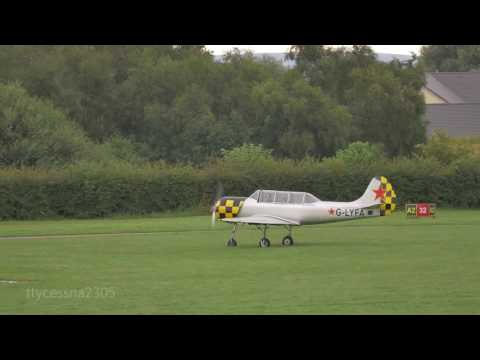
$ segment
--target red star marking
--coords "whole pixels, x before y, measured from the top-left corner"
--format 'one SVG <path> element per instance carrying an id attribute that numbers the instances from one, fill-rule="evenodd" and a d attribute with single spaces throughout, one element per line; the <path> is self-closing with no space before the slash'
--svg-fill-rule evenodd
<path id="1" fill-rule="evenodd" d="M 335 211 L 333 208 L 329 209 L 328 211 L 331 217 L 332 216 L 333 216 Z"/>
<path id="2" fill-rule="evenodd" d="M 385 194 L 385 191 L 380 185 L 379 189 L 375 190 L 374 188 L 373 192 L 376 194 L 375 200 L 377 200 L 379 198 L 383 199 Z"/>

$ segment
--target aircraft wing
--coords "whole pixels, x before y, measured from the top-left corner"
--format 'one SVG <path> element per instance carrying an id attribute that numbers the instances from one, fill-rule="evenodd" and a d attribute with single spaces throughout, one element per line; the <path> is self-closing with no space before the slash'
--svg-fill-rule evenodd
<path id="1" fill-rule="evenodd" d="M 301 225 L 295 221 L 274 216 L 264 215 L 254 215 L 256 216 L 243 217 L 229 218 L 225 218 L 221 220 L 231 223 L 241 223 L 251 224 L 274 225 Z"/>

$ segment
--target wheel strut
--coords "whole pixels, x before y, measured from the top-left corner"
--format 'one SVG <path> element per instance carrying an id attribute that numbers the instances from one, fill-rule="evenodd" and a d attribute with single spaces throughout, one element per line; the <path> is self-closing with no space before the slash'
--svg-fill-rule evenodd
<path id="1" fill-rule="evenodd" d="M 268 238 L 267 237 L 267 233 L 268 225 L 264 224 L 266 225 L 256 225 L 257 229 L 263 233 L 263 235 L 259 242 L 259 247 L 265 248 L 266 247 L 270 247 L 270 242 Z"/>
<path id="2" fill-rule="evenodd" d="M 239 224 L 237 223 L 235 223 L 232 230 L 230 239 L 228 240 L 227 245 L 229 247 L 235 247 L 237 246 L 237 242 L 235 239 L 235 235 L 238 230 Z"/>
<path id="3" fill-rule="evenodd" d="M 292 229 L 291 225 L 286 225 L 288 231 L 288 235 L 283 238 L 282 241 L 282 245 L 285 246 L 292 246 L 293 244 Z"/>

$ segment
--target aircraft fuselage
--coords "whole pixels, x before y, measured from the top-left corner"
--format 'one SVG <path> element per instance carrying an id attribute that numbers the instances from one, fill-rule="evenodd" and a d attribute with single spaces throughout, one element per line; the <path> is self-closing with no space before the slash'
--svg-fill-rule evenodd
<path id="1" fill-rule="evenodd" d="M 265 203 L 259 203 L 252 199 L 246 199 L 242 208 L 240 216 L 243 217 L 268 215 L 269 216 L 275 216 L 281 218 L 287 218 L 296 222 L 300 225 L 307 225 L 330 222 L 350 220 L 361 218 L 380 216 L 380 209 L 368 209 L 354 202 L 330 202 L 322 201 L 309 204 L 287 204 Z"/>

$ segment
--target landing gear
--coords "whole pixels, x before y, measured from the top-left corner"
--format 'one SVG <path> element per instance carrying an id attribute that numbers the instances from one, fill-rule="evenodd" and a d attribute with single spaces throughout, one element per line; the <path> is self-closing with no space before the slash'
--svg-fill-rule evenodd
<path id="1" fill-rule="evenodd" d="M 270 247 L 270 242 L 268 238 L 265 237 L 263 238 L 259 241 L 259 247 L 264 248 Z"/>
<path id="2" fill-rule="evenodd" d="M 231 236 L 227 243 L 227 247 L 236 247 L 238 245 L 237 242 L 234 237 L 236 232 L 237 232 L 239 224 L 237 223 L 235 223 L 233 228 L 232 231 Z"/>
<path id="3" fill-rule="evenodd" d="M 267 248 L 271 245 L 269 240 L 266 235 L 268 225 L 263 225 L 263 230 L 262 227 L 257 225 L 257 229 L 263 232 L 263 236 L 260 240 L 259 243 L 259 247 L 263 248 Z"/>
<path id="4" fill-rule="evenodd" d="M 271 242 L 267 237 L 267 233 L 268 225 L 256 225 L 257 229 L 262 232 L 263 235 L 259 241 L 258 246 L 261 248 L 267 248 L 271 246 Z M 233 227 L 232 232 L 230 238 L 226 243 L 227 247 L 236 247 L 239 245 L 235 239 L 235 235 L 238 230 L 240 223 L 235 223 Z M 292 227 L 289 225 L 286 226 L 289 234 L 282 239 L 282 246 L 287 247 L 294 245 L 292 234 Z"/>
<path id="5" fill-rule="evenodd" d="M 282 241 L 282 245 L 285 246 L 292 246 L 294 244 L 293 239 L 290 235 L 288 235 L 284 237 Z"/>
<path id="6" fill-rule="evenodd" d="M 227 243 L 227 247 L 236 247 L 238 245 L 236 240 L 234 238 L 230 238 L 232 239 L 229 239 Z"/>
<path id="7" fill-rule="evenodd" d="M 292 234 L 291 226 L 289 225 L 286 226 L 289 233 L 289 234 L 282 239 L 282 245 L 286 247 L 288 246 L 292 246 L 294 243 L 293 239 Z"/>

